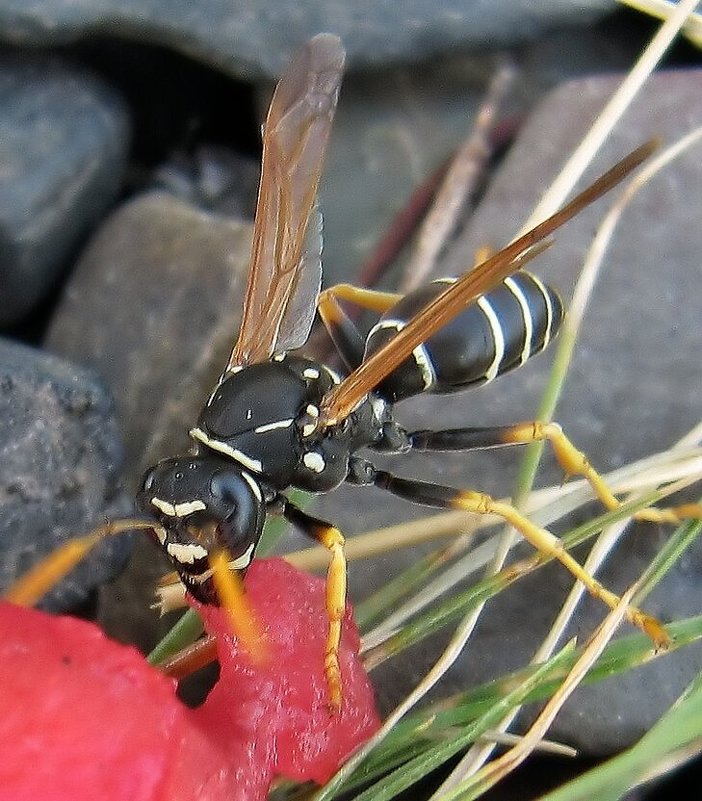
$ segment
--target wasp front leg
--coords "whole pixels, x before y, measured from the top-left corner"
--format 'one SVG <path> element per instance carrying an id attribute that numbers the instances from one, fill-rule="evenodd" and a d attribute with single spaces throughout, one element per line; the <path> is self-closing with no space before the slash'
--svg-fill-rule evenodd
<path id="1" fill-rule="evenodd" d="M 621 504 L 597 470 L 593 467 L 583 452 L 574 445 L 557 423 L 549 422 L 528 421 L 505 426 L 452 429 L 440 431 L 415 431 L 407 435 L 409 446 L 415 451 L 463 451 L 548 441 L 567 478 L 576 475 L 584 477 L 592 487 L 597 497 L 608 510 L 615 511 Z M 673 507 L 649 507 L 634 513 L 633 518 L 640 521 L 663 523 L 678 523 L 688 519 L 702 519 L 702 506 L 698 504 L 686 504 Z"/>
<path id="2" fill-rule="evenodd" d="M 341 709 L 342 697 L 342 680 L 339 661 L 339 648 L 341 639 L 342 625 L 346 607 L 347 581 L 347 568 L 344 550 L 345 538 L 335 526 L 307 514 L 284 498 L 281 514 L 293 525 L 328 549 L 330 553 L 330 561 L 327 574 L 326 591 L 326 608 L 329 624 L 324 659 L 324 668 L 329 690 L 330 706 L 333 712 Z"/>
<path id="3" fill-rule="evenodd" d="M 561 540 L 546 529 L 536 525 L 511 504 L 497 500 L 484 493 L 466 489 L 457 489 L 423 481 L 402 478 L 377 468 L 366 460 L 355 458 L 351 480 L 357 484 L 375 486 L 411 502 L 432 507 L 459 510 L 481 515 L 496 515 L 515 528 L 532 546 L 545 555 L 556 559 L 597 598 L 613 610 L 620 601 L 619 596 L 609 590 L 583 568 L 566 550 Z M 669 638 L 661 624 L 654 618 L 635 607 L 629 607 L 626 615 L 628 620 L 639 628 L 651 638 L 657 648 L 668 646 Z"/>

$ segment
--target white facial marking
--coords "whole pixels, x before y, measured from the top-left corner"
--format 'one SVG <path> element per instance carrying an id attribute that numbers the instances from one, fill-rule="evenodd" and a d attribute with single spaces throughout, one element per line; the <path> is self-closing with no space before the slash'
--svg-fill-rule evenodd
<path id="1" fill-rule="evenodd" d="M 303 377 L 307 379 L 315 379 L 319 378 L 320 374 L 318 370 L 314 368 L 306 368 L 303 372 Z"/>
<path id="2" fill-rule="evenodd" d="M 181 564 L 193 564 L 197 560 L 207 558 L 208 554 L 207 550 L 199 544 L 193 544 L 169 543 L 166 547 L 167 554 Z"/>
<path id="3" fill-rule="evenodd" d="M 151 499 L 151 504 L 157 508 L 163 513 L 172 517 L 183 517 L 197 511 L 201 511 L 206 509 L 205 503 L 200 500 L 194 500 L 189 502 L 185 502 L 174 505 L 155 497 Z"/>
<path id="4" fill-rule="evenodd" d="M 320 473 L 325 469 L 325 461 L 321 454 L 317 452 L 310 451 L 304 454 L 303 459 L 303 463 L 311 472 Z"/>
<path id="5" fill-rule="evenodd" d="M 205 445 L 211 449 L 229 456 L 241 464 L 248 469 L 258 473 L 262 473 L 262 463 L 258 460 L 252 458 L 238 450 L 233 448 L 225 443 L 209 438 L 205 432 L 198 428 L 194 428 L 189 431 L 191 437 Z"/>
<path id="6" fill-rule="evenodd" d="M 155 526 L 153 529 L 154 533 L 158 540 L 161 545 L 164 544 L 167 537 L 167 533 L 165 529 L 160 526 Z"/>
<path id="7" fill-rule="evenodd" d="M 193 500 L 193 501 L 176 504 L 175 509 L 176 516 L 183 517 L 198 511 L 202 511 L 206 509 L 206 504 L 200 500 Z"/>
<path id="8" fill-rule="evenodd" d="M 294 420 L 293 418 L 288 418 L 290 419 L 286 419 L 262 425 L 257 427 L 253 429 L 255 433 L 264 433 L 271 430 L 287 428 L 293 424 Z"/>
<path id="9" fill-rule="evenodd" d="M 308 415 L 315 418 L 319 417 L 319 411 L 318 407 L 312 404 L 308 404 L 305 410 Z"/>
<path id="10" fill-rule="evenodd" d="M 156 497 L 153 497 L 150 502 L 163 513 L 169 516 L 175 517 L 176 515 L 175 507 L 171 504 L 160 499 Z"/>
<path id="11" fill-rule="evenodd" d="M 273 361 L 280 362 L 284 361 L 287 355 L 285 352 L 276 354 L 272 357 Z"/>
<path id="12" fill-rule="evenodd" d="M 230 568 L 237 570 L 242 570 L 248 567 L 252 560 L 255 545 L 253 542 L 242 555 L 233 560 L 229 564 Z"/>

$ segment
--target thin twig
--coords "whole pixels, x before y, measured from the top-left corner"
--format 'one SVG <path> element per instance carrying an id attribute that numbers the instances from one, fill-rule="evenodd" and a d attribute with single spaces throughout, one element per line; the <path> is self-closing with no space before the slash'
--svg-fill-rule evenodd
<path id="1" fill-rule="evenodd" d="M 491 82 L 485 99 L 479 110 L 472 130 L 454 156 L 431 206 L 423 221 L 410 259 L 405 269 L 399 291 L 406 293 L 420 286 L 432 272 L 440 253 L 456 225 L 467 198 L 473 193 L 484 172 L 492 151 L 490 144 L 490 134 L 495 124 L 497 114 L 514 79 L 515 71 L 513 65 L 505 64 L 498 71 Z"/>

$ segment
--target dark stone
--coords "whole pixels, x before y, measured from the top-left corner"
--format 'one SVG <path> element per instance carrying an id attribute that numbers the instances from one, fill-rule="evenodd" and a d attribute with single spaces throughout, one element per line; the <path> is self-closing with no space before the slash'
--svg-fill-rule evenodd
<path id="1" fill-rule="evenodd" d="M 121 183 L 129 137 L 125 111 L 117 95 L 90 74 L 67 66 L 57 59 L 17 56 L 0 59 L 0 167 L 2 174 L 0 193 L 0 272 L 3 294 L 0 310 L 0 327 L 14 323 L 51 290 L 81 238 L 114 199 Z"/>
<path id="2" fill-rule="evenodd" d="M 94 374 L 60 359 L 5 340 L 0 340 L 0 457 L 0 588 L 5 589 L 41 558 L 71 537 L 86 533 L 94 526 L 130 513 L 132 507 L 120 487 L 122 448 L 113 414 L 113 402 Z M 40 603 L 41 607 L 56 611 L 71 610 L 86 599 L 91 590 L 113 577 L 123 565 L 129 552 L 129 538 L 121 536 L 107 540 Z"/>
<path id="3" fill-rule="evenodd" d="M 193 153 L 179 152 L 155 170 L 149 182 L 150 188 L 159 189 L 197 207 L 229 217 L 250 219 L 254 217 L 260 171 L 259 162 L 249 157 L 244 157 L 229 149 L 208 145 L 200 147 Z"/>
<path id="4" fill-rule="evenodd" d="M 511 0 L 488 3 L 445 0 L 437 4 L 411 0 L 399 4 L 377 3 L 356 4 L 342 1 L 314 0 L 302 3 L 261 0 L 243 5 L 224 0 L 203 0 L 196 5 L 149 0 L 31 0 L 1 0 L 0 5 L 0 35 L 13 44 L 44 45 L 62 44 L 98 34 L 125 37 L 167 46 L 240 78 L 279 76 L 294 49 L 317 32 L 330 31 L 342 37 L 354 67 L 422 60 L 441 52 L 470 47 L 498 47 L 535 38 L 540 33 L 570 25 L 586 26 L 612 10 L 607 0 L 573 3 L 568 0 L 546 0 L 516 3 Z"/>
<path id="5" fill-rule="evenodd" d="M 115 395 L 117 411 L 126 441 L 125 474 L 132 492 L 144 470 L 163 457 L 187 451 L 191 446 L 188 433 L 226 361 L 238 330 L 250 250 L 251 224 L 200 211 L 164 193 L 154 192 L 139 197 L 112 214 L 85 251 L 71 279 L 48 332 L 47 348 L 84 363 L 100 374 Z M 153 545 L 141 536 L 127 574 L 114 586 L 104 589 L 103 619 L 111 632 L 147 648 L 153 645 L 158 622 L 150 608 L 157 579 L 171 568 Z"/>

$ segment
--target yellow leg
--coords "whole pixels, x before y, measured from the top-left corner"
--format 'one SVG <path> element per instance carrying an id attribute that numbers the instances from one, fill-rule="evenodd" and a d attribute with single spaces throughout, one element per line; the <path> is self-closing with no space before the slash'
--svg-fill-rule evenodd
<path id="1" fill-rule="evenodd" d="M 336 527 L 331 527 L 320 533 L 319 540 L 330 552 L 331 556 L 327 574 L 326 593 L 326 609 L 329 625 L 325 650 L 324 667 L 329 690 L 330 704 L 332 711 L 340 711 L 342 700 L 342 681 L 339 660 L 339 651 L 343 618 L 345 613 L 347 586 L 347 569 L 344 548 L 344 537 Z"/>
<path id="2" fill-rule="evenodd" d="M 599 599 L 613 610 L 619 602 L 619 596 L 607 589 L 584 569 L 565 549 L 561 540 L 547 530 L 536 525 L 511 505 L 503 502 L 496 501 L 486 494 L 469 491 L 463 491 L 458 493 L 451 505 L 454 508 L 481 514 L 495 514 L 502 518 L 516 529 L 534 547 L 542 553 L 558 560 L 586 587 L 590 594 Z M 669 643 L 669 637 L 660 623 L 654 618 L 635 607 L 629 607 L 626 614 L 627 619 L 650 637 L 657 648 L 665 648 Z"/>
<path id="3" fill-rule="evenodd" d="M 556 457 L 568 477 L 578 475 L 584 477 L 592 486 L 598 498 L 608 510 L 615 510 L 622 504 L 612 492 L 602 477 L 592 466 L 583 452 L 576 448 L 557 423 L 526 422 L 505 428 L 503 443 L 516 444 L 544 441 L 550 442 Z M 677 523 L 689 519 L 702 519 L 702 506 L 698 504 L 686 504 L 675 507 L 652 507 L 638 511 L 632 516 L 637 520 L 662 523 Z"/>
<path id="4" fill-rule="evenodd" d="M 253 610 L 248 602 L 239 574 L 235 571 L 230 570 L 229 563 L 232 556 L 225 550 L 220 550 L 209 557 L 213 581 L 221 607 L 226 611 L 232 631 L 237 636 L 254 663 L 263 664 L 266 658 L 265 644 Z"/>
<path id="5" fill-rule="evenodd" d="M 338 305 L 337 300 L 343 300 L 368 310 L 381 314 L 385 312 L 401 299 L 402 295 L 397 293 L 386 292 L 359 287 L 349 284 L 338 284 L 322 291 L 318 300 L 318 306 Z"/>
<path id="6" fill-rule="evenodd" d="M 286 519 L 307 535 L 314 539 L 330 551 L 330 560 L 327 575 L 325 603 L 328 620 L 328 629 L 324 657 L 324 669 L 329 690 L 329 704 L 332 712 L 337 712 L 341 707 L 343 697 L 342 682 L 339 660 L 339 651 L 343 620 L 345 612 L 347 588 L 347 568 L 344 547 L 345 540 L 343 535 L 335 526 L 307 514 L 290 502 L 286 502 L 282 512 Z"/>
<path id="7" fill-rule="evenodd" d="M 496 500 L 486 494 L 470 490 L 463 490 L 415 480 L 402 478 L 382 470 L 378 470 L 368 463 L 366 473 L 369 477 L 369 482 L 398 496 L 414 502 L 439 508 L 451 508 L 482 515 L 497 515 L 516 529 L 534 547 L 542 553 L 559 561 L 582 583 L 593 596 L 600 599 L 610 608 L 614 608 L 620 601 L 619 596 L 608 590 L 582 567 L 565 549 L 561 540 L 547 530 L 536 525 L 510 504 Z M 667 646 L 669 638 L 662 626 L 657 620 L 634 607 L 629 607 L 626 618 L 649 636 L 658 648 Z"/>

